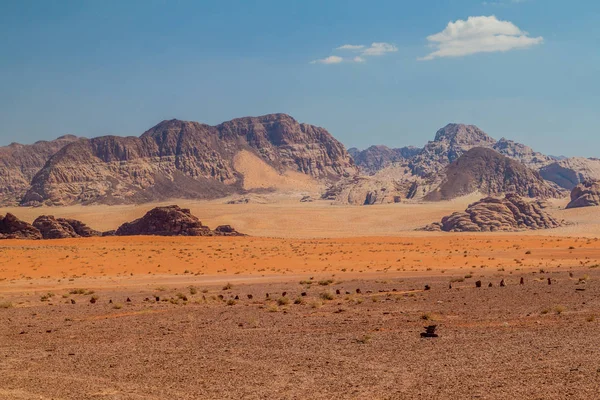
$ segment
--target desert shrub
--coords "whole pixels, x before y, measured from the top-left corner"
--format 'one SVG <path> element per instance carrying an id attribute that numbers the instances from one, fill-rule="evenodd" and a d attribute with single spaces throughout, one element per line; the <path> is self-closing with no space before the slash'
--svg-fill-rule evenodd
<path id="1" fill-rule="evenodd" d="M 332 300 L 334 299 L 334 295 L 332 293 L 328 292 L 324 292 L 320 294 L 321 299 L 326 300 Z"/>
<path id="2" fill-rule="evenodd" d="M 289 298 L 285 297 L 281 297 L 277 300 L 277 304 L 280 306 L 288 305 L 290 301 Z"/>

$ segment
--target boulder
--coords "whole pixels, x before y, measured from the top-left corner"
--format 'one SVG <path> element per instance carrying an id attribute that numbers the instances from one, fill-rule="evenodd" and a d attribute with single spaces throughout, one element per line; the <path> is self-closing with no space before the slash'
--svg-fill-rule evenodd
<path id="1" fill-rule="evenodd" d="M 228 225 L 219 225 L 213 232 L 215 236 L 245 236 L 245 235 L 236 231 L 232 226 Z"/>
<path id="2" fill-rule="evenodd" d="M 80 221 L 72 219 L 56 218 L 50 215 L 42 215 L 34 221 L 33 226 L 40 231 L 44 239 L 52 239 L 73 238 L 88 237 L 101 236 L 101 233 L 90 228 Z"/>
<path id="3" fill-rule="evenodd" d="M 515 194 L 507 194 L 503 199 L 488 197 L 470 205 L 464 212 L 457 212 L 443 218 L 441 222 L 429 225 L 423 230 L 434 231 L 459 232 L 480 232 L 513 231 L 545 229 L 560 227 L 564 222 L 559 221 L 546 212 L 547 204 L 539 200 L 527 201 Z"/>
<path id="4" fill-rule="evenodd" d="M 40 231 L 30 224 L 20 220 L 15 216 L 7 212 L 6 216 L 0 216 L 0 239 L 30 239 L 37 240 L 42 239 L 42 235 Z"/>
<path id="5" fill-rule="evenodd" d="M 600 205 L 600 182 L 594 181 L 586 181 L 574 187 L 571 193 L 571 200 L 566 209 L 592 206 L 596 206 Z"/>

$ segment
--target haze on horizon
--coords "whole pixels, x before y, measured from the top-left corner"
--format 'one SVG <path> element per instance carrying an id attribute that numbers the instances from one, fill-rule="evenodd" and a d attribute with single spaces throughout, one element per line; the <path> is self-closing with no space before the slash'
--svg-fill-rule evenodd
<path id="1" fill-rule="evenodd" d="M 108 2 L 78 1 L 50 2 L 9 0 L 0 4 L 0 120 L 0 145 L 50 140 L 68 133 L 88 137 L 110 134 L 137 136 L 164 119 L 178 118 L 214 125 L 233 118 L 283 112 L 302 122 L 323 126 L 348 147 L 424 145 L 442 127 L 451 122 L 474 124 L 496 139 L 507 137 L 550 155 L 600 157 L 599 115 L 600 55 L 596 48 L 600 38 L 600 5 L 593 1 L 534 0 L 382 1 L 266 1 L 251 5 L 241 1 L 148 1 Z"/>

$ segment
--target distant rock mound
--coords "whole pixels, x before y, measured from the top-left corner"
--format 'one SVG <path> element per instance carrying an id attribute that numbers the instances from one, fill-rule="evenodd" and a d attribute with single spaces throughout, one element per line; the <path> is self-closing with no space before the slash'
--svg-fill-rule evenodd
<path id="1" fill-rule="evenodd" d="M 566 209 L 574 208 L 594 206 L 600 205 L 600 182 L 594 181 L 587 181 L 578 185 L 572 190 L 571 195 L 571 200 L 567 206 Z"/>
<path id="2" fill-rule="evenodd" d="M 521 163 L 505 156 L 489 148 L 476 147 L 463 154 L 445 169 L 445 178 L 439 187 L 427 195 L 425 199 L 430 201 L 447 200 L 477 192 L 487 195 L 497 195 L 505 193 L 515 193 L 521 196 L 545 198 L 559 197 L 563 195 L 562 191 L 553 187 L 543 180 L 539 174 Z"/>
<path id="3" fill-rule="evenodd" d="M 488 197 L 470 205 L 464 212 L 457 212 L 443 218 L 441 222 L 429 225 L 423 230 L 434 231 L 457 232 L 479 232 L 514 231 L 548 229 L 559 227 L 564 223 L 557 220 L 545 211 L 546 205 L 543 201 L 527 201 L 515 194 L 509 194 L 503 199 Z"/>
<path id="4" fill-rule="evenodd" d="M 33 226 L 40 231 L 44 239 L 54 239 L 71 238 L 90 237 L 101 236 L 101 232 L 92 229 L 80 221 L 72 219 L 58 218 L 48 215 L 44 215 L 39 217 L 33 222 Z"/>
<path id="5" fill-rule="evenodd" d="M 0 216 L 0 239 L 32 239 L 37 240 L 42 239 L 42 235 L 39 230 L 30 224 L 20 220 L 12 214 L 8 213 L 4 217 Z"/>
<path id="6" fill-rule="evenodd" d="M 214 231 L 208 227 L 203 225 L 199 219 L 190 213 L 190 209 L 183 209 L 175 205 L 170 206 L 157 207 L 149 211 L 143 217 L 132 222 L 121 225 L 115 232 L 116 236 L 152 235 L 161 236 L 242 236 L 229 225 L 220 226 Z"/>

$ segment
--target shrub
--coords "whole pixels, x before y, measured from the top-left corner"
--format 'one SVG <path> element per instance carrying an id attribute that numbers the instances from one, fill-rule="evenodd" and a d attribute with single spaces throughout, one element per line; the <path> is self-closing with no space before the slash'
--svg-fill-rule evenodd
<path id="1" fill-rule="evenodd" d="M 286 297 L 281 297 L 277 300 L 277 304 L 280 306 L 288 305 L 290 300 Z"/>
<path id="2" fill-rule="evenodd" d="M 320 294 L 321 299 L 326 300 L 333 300 L 334 298 L 333 294 L 329 292 L 324 292 Z"/>

